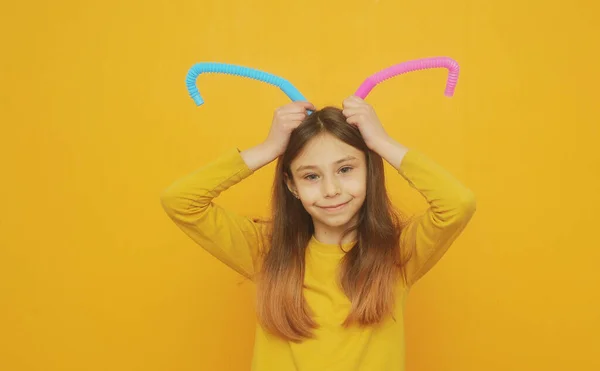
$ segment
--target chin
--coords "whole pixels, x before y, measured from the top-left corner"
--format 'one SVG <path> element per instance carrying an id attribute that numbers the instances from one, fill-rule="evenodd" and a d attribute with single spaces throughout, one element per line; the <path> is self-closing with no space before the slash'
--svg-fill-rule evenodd
<path id="1" fill-rule="evenodd" d="M 329 227 L 334 228 L 344 227 L 350 223 L 354 214 L 350 214 L 352 215 L 343 215 L 329 216 L 325 216 L 319 217 L 319 219 L 320 223 Z"/>
<path id="2" fill-rule="evenodd" d="M 338 228 L 346 226 L 349 222 L 349 220 L 331 221 L 328 220 L 320 222 L 328 227 L 333 228 Z"/>

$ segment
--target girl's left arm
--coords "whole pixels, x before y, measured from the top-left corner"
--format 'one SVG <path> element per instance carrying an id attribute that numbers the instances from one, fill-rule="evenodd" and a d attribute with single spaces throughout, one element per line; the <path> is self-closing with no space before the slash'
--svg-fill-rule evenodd
<path id="1" fill-rule="evenodd" d="M 409 182 L 410 186 L 420 192 L 429 204 L 428 210 L 421 216 L 412 220 L 402 231 L 400 240 L 401 248 L 412 248 L 411 257 L 405 267 L 408 287 L 412 285 L 437 263 L 467 225 L 475 211 L 476 207 L 474 194 L 443 168 L 423 155 L 400 144 L 387 134 L 374 109 L 358 96 L 350 96 L 343 101 L 343 112 L 348 123 L 358 128 L 368 147 L 387 161 Z"/>
<path id="2" fill-rule="evenodd" d="M 422 194 L 430 206 L 423 215 L 413 219 L 403 230 L 401 236 L 401 247 L 412 247 L 412 256 L 405 267 L 407 283 L 410 287 L 438 262 L 464 229 L 472 217 L 476 209 L 476 203 L 474 193 L 462 184 L 446 170 L 419 152 L 408 149 L 391 138 L 387 137 L 373 145 L 373 150 L 393 166 L 408 181 L 410 186 Z"/>

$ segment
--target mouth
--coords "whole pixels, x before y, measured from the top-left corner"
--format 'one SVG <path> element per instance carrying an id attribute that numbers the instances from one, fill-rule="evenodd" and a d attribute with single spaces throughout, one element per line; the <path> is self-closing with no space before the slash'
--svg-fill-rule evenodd
<path id="1" fill-rule="evenodd" d="M 342 209 L 351 201 L 347 201 L 347 202 L 339 204 L 328 206 L 318 206 L 322 209 L 326 211 L 337 211 Z"/>

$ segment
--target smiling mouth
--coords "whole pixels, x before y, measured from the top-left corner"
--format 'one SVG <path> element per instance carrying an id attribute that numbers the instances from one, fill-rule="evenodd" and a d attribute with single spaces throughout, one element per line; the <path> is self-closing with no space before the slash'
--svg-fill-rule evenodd
<path id="1" fill-rule="evenodd" d="M 329 206 L 318 206 L 321 208 L 328 211 L 336 211 L 341 209 L 351 201 L 347 201 L 347 202 L 335 205 Z"/>

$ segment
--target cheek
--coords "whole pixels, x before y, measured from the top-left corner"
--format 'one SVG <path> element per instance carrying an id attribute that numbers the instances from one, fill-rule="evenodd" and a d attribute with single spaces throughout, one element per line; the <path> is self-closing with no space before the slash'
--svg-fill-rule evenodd
<path id="1" fill-rule="evenodd" d="M 318 185 L 316 184 L 307 184 L 309 185 L 303 184 L 305 185 L 298 185 L 298 191 L 300 195 L 303 202 L 307 203 L 311 203 L 317 201 L 320 197 L 320 190 Z"/>
<path id="2" fill-rule="evenodd" d="M 366 179 L 359 177 L 352 177 L 354 178 L 349 178 L 344 181 L 344 188 L 345 192 L 350 194 L 355 197 L 364 197 L 366 190 Z"/>

